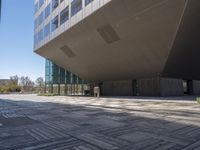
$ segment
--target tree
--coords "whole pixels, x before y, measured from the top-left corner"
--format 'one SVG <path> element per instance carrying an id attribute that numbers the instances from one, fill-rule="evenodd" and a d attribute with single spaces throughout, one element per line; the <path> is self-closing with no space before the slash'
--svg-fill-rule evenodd
<path id="1" fill-rule="evenodd" d="M 19 78 L 16 74 L 15 76 L 11 76 L 10 79 L 10 81 L 13 83 L 11 84 L 18 85 L 19 79 Z"/>
<path id="2" fill-rule="evenodd" d="M 37 93 L 42 93 L 44 90 L 44 79 L 42 77 L 38 77 L 35 82 L 36 84 L 36 89 Z"/>
<path id="3" fill-rule="evenodd" d="M 44 79 L 42 77 L 38 77 L 35 82 L 37 84 L 35 85 L 41 87 L 44 86 Z"/>
<path id="4" fill-rule="evenodd" d="M 34 87 L 34 84 L 28 76 L 24 77 L 23 75 L 20 79 L 20 83 L 23 91 L 33 91 Z"/>
<path id="5" fill-rule="evenodd" d="M 9 91 L 12 92 L 20 92 L 21 90 L 20 86 L 18 85 L 19 79 L 19 78 L 16 74 L 15 76 L 11 76 L 10 78 L 10 82 L 8 86 L 9 87 Z"/>

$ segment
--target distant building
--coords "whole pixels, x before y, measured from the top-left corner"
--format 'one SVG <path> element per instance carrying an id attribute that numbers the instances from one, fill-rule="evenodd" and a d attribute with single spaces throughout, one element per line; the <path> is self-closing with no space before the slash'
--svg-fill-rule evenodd
<path id="1" fill-rule="evenodd" d="M 200 0 L 100 0 L 35 0 L 35 16 L 34 51 L 38 54 L 46 58 L 58 67 L 50 67 L 50 71 L 46 71 L 46 80 L 53 88 L 53 79 L 58 73 L 57 84 L 64 83 L 66 88 L 70 84 L 69 89 L 73 89 L 71 93 L 77 90 L 79 86 L 83 86 L 84 81 L 89 81 L 91 86 L 100 85 L 102 95 L 117 95 L 130 96 L 134 95 L 151 96 L 180 96 L 186 94 L 200 94 L 200 49 L 200 18 Z M 79 77 L 84 80 L 80 80 L 80 85 L 78 81 Z"/>
<path id="2" fill-rule="evenodd" d="M 0 79 L 0 86 L 8 86 L 11 82 L 11 80 L 9 79 Z"/>

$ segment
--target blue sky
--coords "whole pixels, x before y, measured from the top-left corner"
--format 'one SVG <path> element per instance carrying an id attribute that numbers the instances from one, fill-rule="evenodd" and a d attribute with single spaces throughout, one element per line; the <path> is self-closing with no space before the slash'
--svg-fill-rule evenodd
<path id="1" fill-rule="evenodd" d="M 0 78 L 8 78 L 13 75 L 25 76 L 29 76 L 33 80 L 40 76 L 44 77 L 44 58 L 38 55 L 33 52 L 33 22 L 34 0 L 3 0 L 2 16 L 0 26 Z"/>

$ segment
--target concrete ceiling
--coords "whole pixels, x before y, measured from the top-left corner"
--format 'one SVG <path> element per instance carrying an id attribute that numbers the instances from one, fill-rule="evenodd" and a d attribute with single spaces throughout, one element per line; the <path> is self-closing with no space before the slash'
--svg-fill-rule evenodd
<path id="1" fill-rule="evenodd" d="M 200 28 L 200 1 L 198 0 L 189 0 L 186 7 L 183 18 L 178 31 L 172 48 L 164 69 L 163 72 L 163 76 L 174 77 L 190 80 L 200 80 Z"/>

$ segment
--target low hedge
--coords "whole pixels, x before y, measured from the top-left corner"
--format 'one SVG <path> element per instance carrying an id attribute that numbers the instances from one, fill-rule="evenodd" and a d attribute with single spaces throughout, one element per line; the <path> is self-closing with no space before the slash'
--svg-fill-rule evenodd
<path id="1" fill-rule="evenodd" d="M 40 93 L 42 94 L 38 94 L 38 96 L 58 96 L 58 94 L 48 93 Z"/>
<path id="2" fill-rule="evenodd" d="M 200 105 L 200 97 L 197 97 L 197 103 L 199 103 Z"/>

